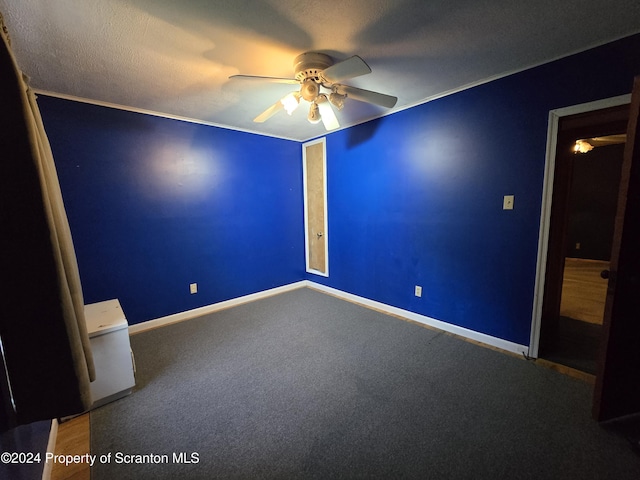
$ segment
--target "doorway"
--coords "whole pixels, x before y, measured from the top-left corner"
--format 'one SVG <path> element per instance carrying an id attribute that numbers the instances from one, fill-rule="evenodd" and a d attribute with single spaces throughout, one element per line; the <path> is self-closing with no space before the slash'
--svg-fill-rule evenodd
<path id="1" fill-rule="evenodd" d="M 601 341 L 615 218 L 624 150 L 627 111 L 623 108 L 616 110 L 623 119 L 619 122 L 597 123 L 587 128 L 567 129 L 576 119 L 568 116 L 560 123 L 558 147 L 556 169 L 567 169 L 566 179 L 554 185 L 554 201 L 567 202 L 559 210 L 565 211 L 564 217 L 555 217 L 551 226 L 552 238 L 560 244 L 549 247 L 551 251 L 559 249 L 547 260 L 558 264 L 547 266 L 547 278 L 543 308 L 539 357 L 592 375 L 596 374 L 598 353 Z M 602 112 L 598 111 L 588 114 L 594 121 L 601 122 Z M 560 282 L 559 310 L 556 297 L 558 286 L 552 284 L 555 280 Z"/>
<path id="2" fill-rule="evenodd" d="M 602 327 L 607 288 L 607 280 L 624 147 L 624 141 L 629 113 L 629 95 L 603 101 L 551 112 L 548 150 L 536 287 L 537 297 L 534 313 L 530 355 L 594 376 L 597 368 L 597 358 L 602 338 Z M 584 142 L 582 151 L 575 149 L 579 141 Z"/>
<path id="3" fill-rule="evenodd" d="M 593 418 L 600 421 L 633 416 L 640 413 L 640 384 L 638 380 L 640 373 L 640 324 L 637 320 L 640 316 L 640 298 L 638 294 L 640 278 L 640 255 L 637 247 L 640 243 L 640 227 L 637 220 L 640 215 L 640 75 L 634 79 L 632 95 L 625 95 L 601 101 L 550 111 L 546 160 L 543 187 L 540 231 L 529 356 L 538 357 L 541 338 L 543 311 L 553 305 L 549 298 L 557 299 L 559 309 L 561 285 L 558 272 L 564 273 L 562 242 L 557 241 L 558 232 L 562 230 L 551 226 L 565 224 L 555 221 L 553 217 L 562 218 L 566 213 L 567 201 L 557 201 L 563 197 L 553 198 L 556 184 L 570 177 L 568 169 L 556 168 L 556 152 L 560 151 L 558 129 L 562 117 L 614 107 L 628 106 L 627 136 L 623 161 L 617 210 L 615 221 L 610 277 L 608 282 L 604 321 L 594 391 Z M 547 267 L 556 272 L 555 281 L 553 274 L 547 276 Z M 614 110 L 610 113 L 615 117 L 618 113 Z"/>

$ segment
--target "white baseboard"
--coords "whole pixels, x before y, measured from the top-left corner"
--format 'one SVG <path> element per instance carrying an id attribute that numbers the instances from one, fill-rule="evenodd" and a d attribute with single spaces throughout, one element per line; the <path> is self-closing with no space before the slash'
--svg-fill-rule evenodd
<path id="1" fill-rule="evenodd" d="M 352 294 L 308 280 L 298 282 L 217 303 L 187 311 L 129 326 L 129 333 L 134 334 L 171 324 L 184 321 L 221 310 L 271 296 L 300 288 L 307 287 L 313 288 L 361 305 L 429 326 L 475 341 L 513 353 L 528 355 L 529 347 L 468 329 L 416 313 Z"/>
<path id="2" fill-rule="evenodd" d="M 186 311 L 133 325 L 128 328 L 129 334 L 134 334 L 157 328 L 163 326 L 192 319 L 207 314 L 253 301 L 307 286 L 307 281 L 294 282 L 294 283 L 251 294 Z"/>
<path id="3" fill-rule="evenodd" d="M 429 317 L 372 300 L 319 284 L 311 281 L 307 281 L 307 286 L 336 296 L 355 303 L 426 325 L 472 340 L 513 353 L 528 355 L 528 346 L 518 344 L 448 323 Z"/>
<path id="4" fill-rule="evenodd" d="M 46 452 L 53 454 L 55 453 L 55 449 L 58 430 L 58 423 L 57 419 L 52 419 L 51 427 Z M 42 480 L 50 480 L 52 472 L 53 462 L 46 462 L 45 458 L 42 476 Z"/>

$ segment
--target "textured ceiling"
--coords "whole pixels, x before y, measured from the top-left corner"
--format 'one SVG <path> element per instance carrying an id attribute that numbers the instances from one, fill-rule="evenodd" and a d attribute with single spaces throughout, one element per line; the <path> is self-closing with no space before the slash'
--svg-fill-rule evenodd
<path id="1" fill-rule="evenodd" d="M 304 140 L 325 134 L 322 123 L 313 125 L 306 121 L 307 108 L 300 108 L 290 117 L 282 111 L 263 124 L 253 123 L 253 118 L 296 87 L 290 85 L 228 79 L 229 75 L 242 74 L 293 77 L 293 57 L 305 51 L 323 51 L 339 61 L 358 54 L 371 66 L 372 73 L 343 83 L 399 97 L 394 112 L 469 86 L 614 40 L 640 31 L 640 2 L 636 0 L 401 0 L 326 0 L 321 2 L 287 0 L 0 0 L 0 11 L 4 15 L 19 66 L 30 77 L 32 86 L 40 91 L 143 110 L 276 137 Z M 343 129 L 391 112 L 383 108 L 348 99 L 343 110 L 336 113 Z"/>

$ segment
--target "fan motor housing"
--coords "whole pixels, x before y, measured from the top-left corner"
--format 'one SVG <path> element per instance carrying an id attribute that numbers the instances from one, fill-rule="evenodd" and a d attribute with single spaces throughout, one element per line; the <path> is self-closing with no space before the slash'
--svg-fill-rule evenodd
<path id="1" fill-rule="evenodd" d="M 332 65 L 333 65 L 333 60 L 328 55 L 316 52 L 307 52 L 297 56 L 294 60 L 294 64 L 295 78 L 301 82 L 303 82 L 308 79 L 312 79 L 314 82 L 318 83 L 322 81 L 321 76 L 322 71 Z"/>

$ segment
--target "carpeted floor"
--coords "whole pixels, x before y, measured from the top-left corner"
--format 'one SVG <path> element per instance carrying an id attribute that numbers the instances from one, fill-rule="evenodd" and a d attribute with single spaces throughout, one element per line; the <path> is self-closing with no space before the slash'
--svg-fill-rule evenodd
<path id="1" fill-rule="evenodd" d="M 409 478 L 432 479 L 484 478 L 553 479 L 640 479 L 640 461 L 623 438 L 601 427 L 590 418 L 591 386 L 516 357 L 501 353 L 304 288 L 131 337 L 137 362 L 137 386 L 132 395 L 91 412 L 93 454 L 111 455 L 111 461 L 94 465 L 92 479 L 254 479 Z M 122 455 L 167 454 L 167 463 L 117 464 Z M 174 463 L 173 453 L 182 452 L 190 459 L 195 452 L 199 463 Z"/>

